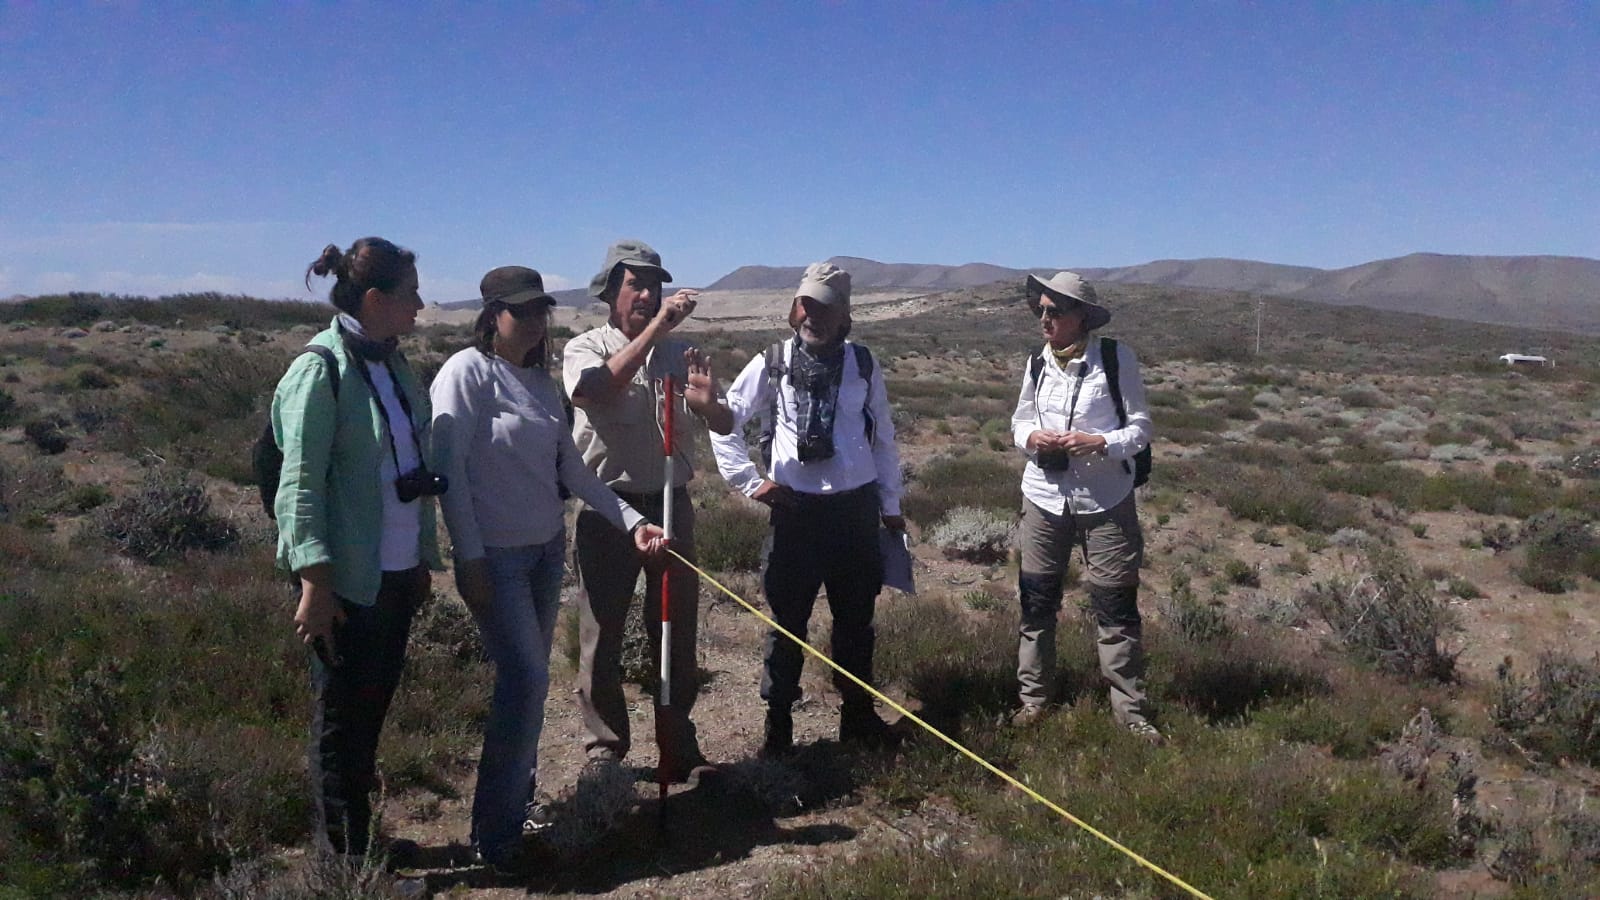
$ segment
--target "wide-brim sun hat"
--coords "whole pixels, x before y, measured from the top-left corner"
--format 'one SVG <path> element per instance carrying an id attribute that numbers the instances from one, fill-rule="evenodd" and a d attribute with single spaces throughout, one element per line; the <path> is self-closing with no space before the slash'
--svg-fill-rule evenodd
<path id="1" fill-rule="evenodd" d="M 614 273 L 619 266 L 634 269 L 652 270 L 659 274 L 662 283 L 671 283 L 673 279 L 670 273 L 662 267 L 660 254 L 642 240 L 624 239 L 612 244 L 608 250 L 603 268 L 591 280 L 588 292 L 593 298 L 602 296 Z"/>
<path id="2" fill-rule="evenodd" d="M 1095 289 L 1076 273 L 1062 270 L 1046 280 L 1032 274 L 1027 275 L 1028 302 L 1031 308 L 1036 304 L 1038 292 L 1044 293 L 1059 301 L 1068 302 L 1083 306 L 1085 310 L 1083 325 L 1084 331 L 1091 331 L 1107 325 L 1111 318 L 1110 310 L 1099 304 Z"/>
<path id="3" fill-rule="evenodd" d="M 536 270 L 521 266 L 503 266 L 490 271 L 480 280 L 480 294 L 484 304 L 497 303 L 509 306 L 538 302 L 555 305 L 556 299 L 545 291 L 541 275 Z"/>

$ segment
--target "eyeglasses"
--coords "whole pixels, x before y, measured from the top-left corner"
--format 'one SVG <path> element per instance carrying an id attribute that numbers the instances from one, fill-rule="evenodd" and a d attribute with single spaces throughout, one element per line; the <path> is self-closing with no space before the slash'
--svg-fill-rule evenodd
<path id="1" fill-rule="evenodd" d="M 1036 304 L 1033 310 L 1035 314 L 1044 318 L 1055 320 L 1067 315 L 1076 309 L 1076 305 L 1064 308 L 1057 306 L 1046 306 L 1042 304 Z"/>

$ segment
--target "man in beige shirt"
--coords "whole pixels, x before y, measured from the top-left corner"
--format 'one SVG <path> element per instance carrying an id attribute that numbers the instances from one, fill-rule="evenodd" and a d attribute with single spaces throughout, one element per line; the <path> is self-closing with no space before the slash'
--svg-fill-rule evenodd
<path id="1" fill-rule="evenodd" d="M 572 338 L 563 351 L 563 379 L 575 409 L 573 438 L 587 465 L 630 505 L 658 524 L 662 521 L 665 472 L 662 425 L 662 378 L 671 374 L 683 393 L 674 417 L 674 488 L 692 480 L 694 434 L 702 421 L 719 434 L 732 428 L 730 411 L 720 403 L 707 359 L 692 343 L 669 336 L 695 309 L 697 292 L 683 289 L 663 301 L 661 287 L 672 280 L 656 252 L 643 242 L 626 240 L 614 243 L 588 291 L 610 306 L 609 323 Z M 578 700 L 585 727 L 585 749 L 592 760 L 620 761 L 630 749 L 630 727 L 621 680 L 621 658 L 626 617 L 641 566 L 647 570 L 644 622 L 653 660 L 660 655 L 661 571 L 640 561 L 627 535 L 617 531 L 596 511 L 583 506 L 576 523 L 576 560 L 581 584 Z M 690 714 L 698 689 L 696 649 L 698 582 L 694 572 L 675 562 L 670 575 L 671 663 L 670 706 L 655 705 L 657 742 L 667 781 L 685 781 L 706 771 Z M 673 491 L 672 548 L 688 559 L 694 559 L 694 512 L 686 489 Z"/>

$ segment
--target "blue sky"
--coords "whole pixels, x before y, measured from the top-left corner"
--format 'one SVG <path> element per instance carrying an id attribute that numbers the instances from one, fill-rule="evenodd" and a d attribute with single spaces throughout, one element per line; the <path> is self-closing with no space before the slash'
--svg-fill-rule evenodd
<path id="1" fill-rule="evenodd" d="M 1059 3 L 549 3 L 531 4 L 0 2 L 0 296 L 75 289 L 154 294 L 204 289 L 307 298 L 301 275 L 323 245 L 377 233 L 417 250 L 425 300 L 467 299 L 484 270 L 512 262 L 541 269 L 555 287 L 586 284 L 612 239 L 637 236 L 657 246 L 680 285 L 706 284 L 741 264 L 796 265 L 838 254 L 901 262 L 1113 267 L 1156 259 L 1222 256 L 1333 268 L 1413 252 L 1600 255 L 1600 5 L 1517 3 Z"/>

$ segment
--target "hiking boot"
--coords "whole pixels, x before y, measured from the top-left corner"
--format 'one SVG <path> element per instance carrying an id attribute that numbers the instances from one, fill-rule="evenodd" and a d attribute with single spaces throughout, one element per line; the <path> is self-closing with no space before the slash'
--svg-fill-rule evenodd
<path id="1" fill-rule="evenodd" d="M 1046 709 L 1043 704 L 1026 703 L 1010 717 L 1010 725 L 1016 728 L 1027 728 L 1035 725 L 1047 715 Z"/>
<path id="2" fill-rule="evenodd" d="M 787 756 L 793 752 L 793 724 L 792 713 L 789 708 L 769 707 L 765 719 L 765 736 L 759 755 L 764 758 L 775 758 Z"/>
<path id="3" fill-rule="evenodd" d="M 696 752 L 692 757 L 658 766 L 657 779 L 670 784 L 684 783 L 693 787 L 708 786 L 721 777 L 721 770 Z"/>
<path id="4" fill-rule="evenodd" d="M 899 745 L 900 738 L 870 705 L 855 706 L 851 705 L 841 709 L 839 743 L 859 746 L 868 749 L 891 749 Z"/>
<path id="5" fill-rule="evenodd" d="M 530 800 L 525 809 L 525 816 L 522 825 L 522 833 L 526 836 L 543 830 L 550 827 L 552 815 L 549 804 L 541 800 Z"/>
<path id="6" fill-rule="evenodd" d="M 1146 720 L 1139 720 L 1127 723 L 1126 727 L 1131 734 L 1153 746 L 1161 746 L 1164 742 L 1164 737 L 1158 729 Z"/>

